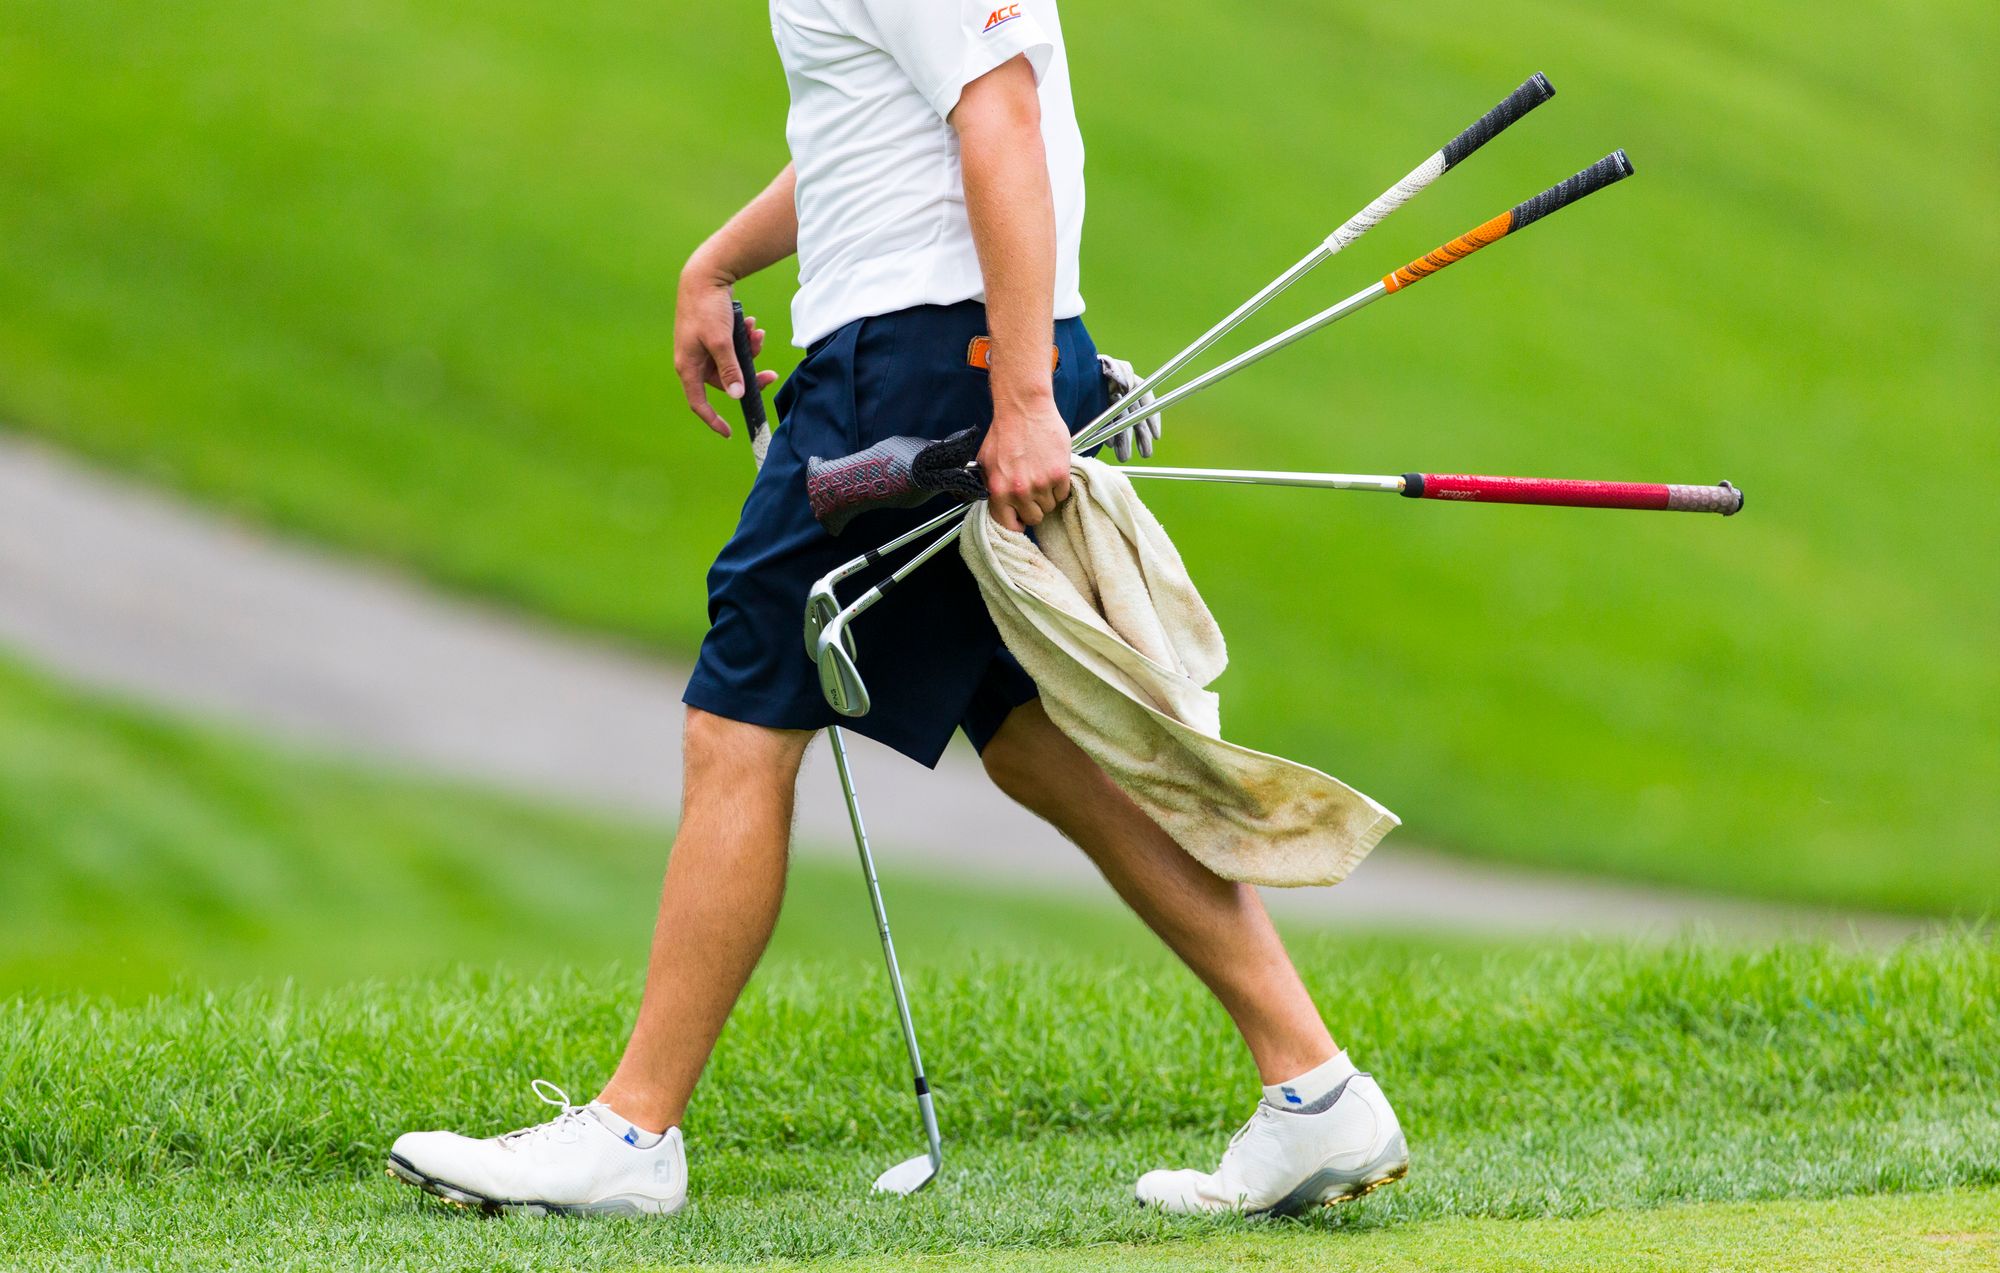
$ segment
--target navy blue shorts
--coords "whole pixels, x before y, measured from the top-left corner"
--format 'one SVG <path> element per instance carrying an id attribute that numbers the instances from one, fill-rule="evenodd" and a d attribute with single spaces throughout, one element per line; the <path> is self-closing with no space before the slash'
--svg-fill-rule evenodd
<path id="1" fill-rule="evenodd" d="M 827 706 L 802 636 L 805 599 L 812 584 L 831 569 L 936 515 L 945 505 L 871 512 L 854 520 L 837 539 L 825 532 L 812 517 L 803 482 L 808 457 L 838 458 L 897 434 L 940 438 L 971 425 L 988 426 L 993 412 L 987 372 L 968 363 L 969 344 L 987 330 L 981 302 L 923 306 L 853 322 L 815 343 L 775 398 L 779 426 L 731 538 L 708 575 L 710 626 L 684 700 L 696 709 L 766 727 L 813 730 L 836 723 L 877 740 L 933 767 L 957 727 L 982 751 L 1009 713 L 1037 695 L 1034 684 L 1002 645 L 974 583 L 954 549 L 929 561 L 855 623 L 859 670 L 869 686 L 873 710 L 850 721 Z M 1055 403 L 1074 432 L 1107 405 L 1094 345 L 1080 318 L 1056 322 Z M 899 552 L 888 562 L 843 582 L 839 598 L 849 603 L 906 557 Z"/>

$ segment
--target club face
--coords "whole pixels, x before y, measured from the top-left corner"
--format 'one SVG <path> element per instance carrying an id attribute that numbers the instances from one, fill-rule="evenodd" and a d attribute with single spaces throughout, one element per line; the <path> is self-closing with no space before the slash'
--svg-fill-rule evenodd
<path id="1" fill-rule="evenodd" d="M 928 1154 L 920 1154 L 897 1164 L 883 1172 L 873 1184 L 876 1191 L 906 1197 L 927 1186 L 938 1175 L 939 1163 Z"/>
<path id="2" fill-rule="evenodd" d="M 816 587 L 808 599 L 804 622 L 804 639 L 808 656 L 817 659 L 820 637 L 833 622 L 839 611 L 838 603 L 829 586 Z M 841 632 L 841 643 L 850 657 L 859 657 L 851 627 L 842 627 Z"/>
<path id="3" fill-rule="evenodd" d="M 848 646 L 844 624 L 837 622 L 821 633 L 816 652 L 821 688 L 826 701 L 840 714 L 851 717 L 865 716 L 871 708 L 870 697 Z"/>
<path id="4" fill-rule="evenodd" d="M 837 612 L 833 597 L 828 592 L 822 592 L 816 588 L 809 596 L 805 610 L 803 636 L 808 657 L 817 658 L 819 638 Z"/>

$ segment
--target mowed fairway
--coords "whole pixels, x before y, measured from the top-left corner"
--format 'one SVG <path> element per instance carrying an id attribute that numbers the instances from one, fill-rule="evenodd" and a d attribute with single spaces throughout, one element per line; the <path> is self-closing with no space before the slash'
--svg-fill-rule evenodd
<path id="1" fill-rule="evenodd" d="M 1534 69 L 1548 73 L 1559 96 L 1273 310 L 1272 324 L 1342 294 L 1622 144 L 1639 175 L 1221 389 L 1170 420 L 1165 461 L 1390 471 L 1412 468 L 1743 484 L 1750 506 L 1737 520 L 1430 506 L 1296 491 L 1148 490 L 1233 638 L 1236 665 L 1223 684 L 1232 734 L 1331 769 L 1397 809 L 1415 839 L 1473 853 L 1801 898 L 1976 915 L 1999 901 L 2000 573 L 1989 432 L 2000 401 L 2000 243 L 1992 236 L 1995 8 L 1966 1 L 1833 14 L 1806 4 L 1533 5 L 1497 23 L 1464 6 L 1164 1 L 1139 24 L 1106 0 L 1064 5 L 1091 159 L 1086 284 L 1101 344 L 1148 365 L 1279 269 Z M 731 523 L 749 465 L 683 414 L 666 357 L 675 275 L 686 250 L 783 163 L 783 88 L 759 7 L 366 0 L 336 6 L 0 0 L 0 419 L 273 523 L 567 620 L 686 653 L 704 628 L 700 575 Z M 782 339 L 789 282 L 781 273 L 742 290 Z"/>

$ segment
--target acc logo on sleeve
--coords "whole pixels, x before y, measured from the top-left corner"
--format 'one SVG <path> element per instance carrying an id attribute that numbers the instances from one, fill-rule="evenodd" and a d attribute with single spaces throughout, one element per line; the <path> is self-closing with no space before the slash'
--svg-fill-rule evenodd
<path id="1" fill-rule="evenodd" d="M 992 11 L 982 30 L 982 34 L 989 32 L 999 26 L 1020 16 L 1020 5 L 1017 3 L 996 9 Z"/>

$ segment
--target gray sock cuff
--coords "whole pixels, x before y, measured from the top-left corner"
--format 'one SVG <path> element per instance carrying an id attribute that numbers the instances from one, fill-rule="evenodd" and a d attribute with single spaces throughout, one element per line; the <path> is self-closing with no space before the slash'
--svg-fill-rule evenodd
<path id="1" fill-rule="evenodd" d="M 1313 1102 L 1298 1106 L 1270 1106 L 1283 1114 L 1306 1115 L 1322 1113 L 1331 1108 L 1338 1101 L 1353 1078 L 1363 1076 L 1359 1071 L 1357 1074 L 1341 1080 L 1335 1088 Z"/>

